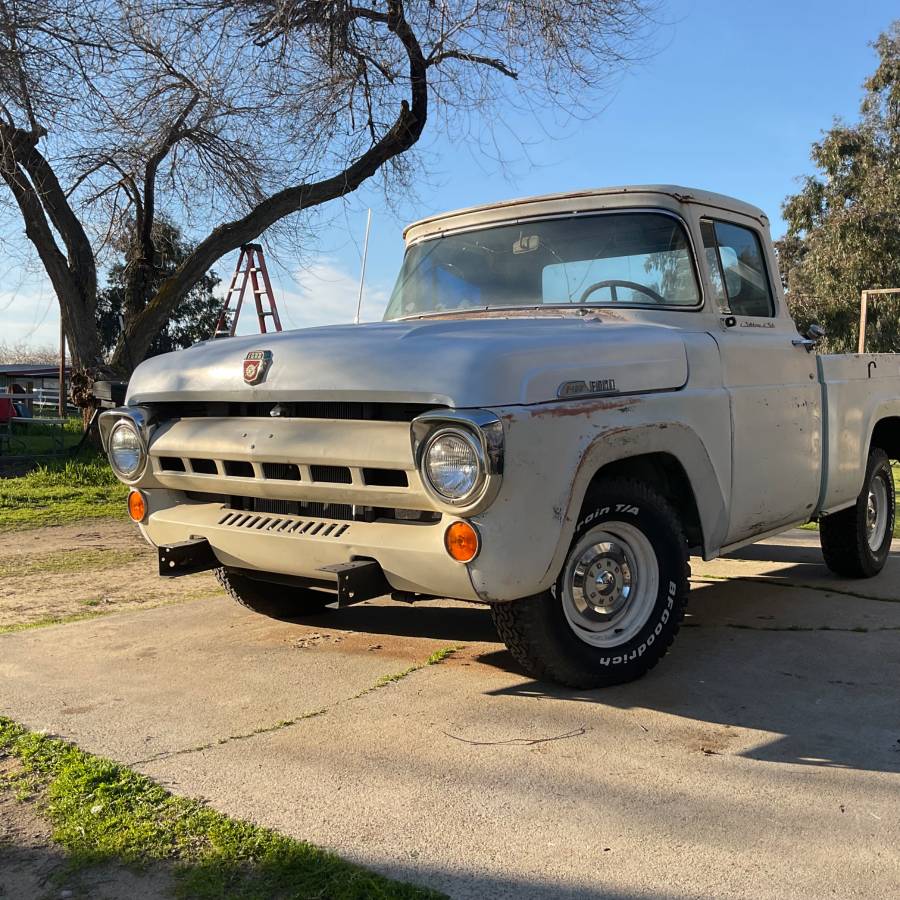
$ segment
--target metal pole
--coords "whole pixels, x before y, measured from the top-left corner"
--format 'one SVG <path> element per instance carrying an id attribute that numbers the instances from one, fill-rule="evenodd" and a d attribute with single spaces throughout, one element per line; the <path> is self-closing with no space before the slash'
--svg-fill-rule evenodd
<path id="1" fill-rule="evenodd" d="M 65 364 L 66 354 L 66 339 L 62 312 L 60 312 L 60 346 L 59 379 L 58 414 L 58 418 L 65 418 L 66 414 Z"/>
<path id="2" fill-rule="evenodd" d="M 369 208 L 367 218 L 361 269 L 358 300 L 354 324 L 360 324 L 360 319 L 367 258 L 367 254 L 372 214 L 371 208 Z"/>

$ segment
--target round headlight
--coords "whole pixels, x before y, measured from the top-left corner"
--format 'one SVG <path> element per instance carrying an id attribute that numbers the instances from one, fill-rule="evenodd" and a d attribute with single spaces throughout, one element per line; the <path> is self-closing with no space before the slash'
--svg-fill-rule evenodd
<path id="1" fill-rule="evenodd" d="M 427 444 L 423 458 L 423 472 L 429 484 L 437 494 L 451 502 L 459 502 L 469 497 L 481 487 L 485 477 L 480 447 L 475 438 L 462 431 L 446 430 L 437 433 Z"/>
<path id="2" fill-rule="evenodd" d="M 108 453 L 111 465 L 117 475 L 126 480 L 130 480 L 136 477 L 141 471 L 145 463 L 145 453 L 142 440 L 134 424 L 129 419 L 124 419 L 114 426 L 109 441 L 109 449 Z"/>

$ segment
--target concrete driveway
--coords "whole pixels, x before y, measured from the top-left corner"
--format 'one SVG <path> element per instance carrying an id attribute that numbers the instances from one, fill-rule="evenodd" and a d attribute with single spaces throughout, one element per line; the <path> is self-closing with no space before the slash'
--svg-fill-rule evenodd
<path id="1" fill-rule="evenodd" d="M 900 544 L 879 579 L 845 583 L 827 574 L 814 535 L 798 531 L 713 564 L 695 560 L 690 614 L 671 654 L 644 680 L 624 687 L 582 694 L 531 681 L 517 671 L 481 608 L 446 602 L 410 607 L 385 600 L 288 623 L 265 620 L 220 597 L 0 636 L 0 710 L 29 727 L 59 733 L 91 751 L 128 763 L 180 793 L 206 798 L 214 807 L 321 845 L 393 876 L 435 887 L 459 898 L 897 897 L 900 884 Z M 432 653 L 452 647 L 457 651 L 437 664 L 423 665 Z"/>

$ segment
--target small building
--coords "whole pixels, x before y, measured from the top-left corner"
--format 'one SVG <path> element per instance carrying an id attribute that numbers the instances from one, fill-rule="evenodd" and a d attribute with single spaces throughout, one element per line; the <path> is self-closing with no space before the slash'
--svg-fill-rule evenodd
<path id="1" fill-rule="evenodd" d="M 34 394 L 34 403 L 56 405 L 58 401 L 59 387 L 59 365 L 50 364 L 20 363 L 18 364 L 0 364 L 0 393 L 25 393 Z M 71 366 L 65 368 L 65 377 L 68 385 L 71 374 Z"/>

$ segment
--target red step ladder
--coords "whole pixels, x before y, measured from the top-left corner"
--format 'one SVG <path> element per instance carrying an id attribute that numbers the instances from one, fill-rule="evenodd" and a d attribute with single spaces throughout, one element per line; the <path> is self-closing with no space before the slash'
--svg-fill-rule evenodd
<path id="1" fill-rule="evenodd" d="M 256 308 L 260 333 L 267 333 L 266 318 L 271 317 L 275 332 L 281 332 L 282 328 L 264 258 L 262 246 L 258 244 L 246 244 L 241 247 L 238 262 L 215 327 L 213 338 L 231 337 L 235 334 L 247 286 L 249 281 Z M 235 301 L 234 308 L 231 301 Z"/>

